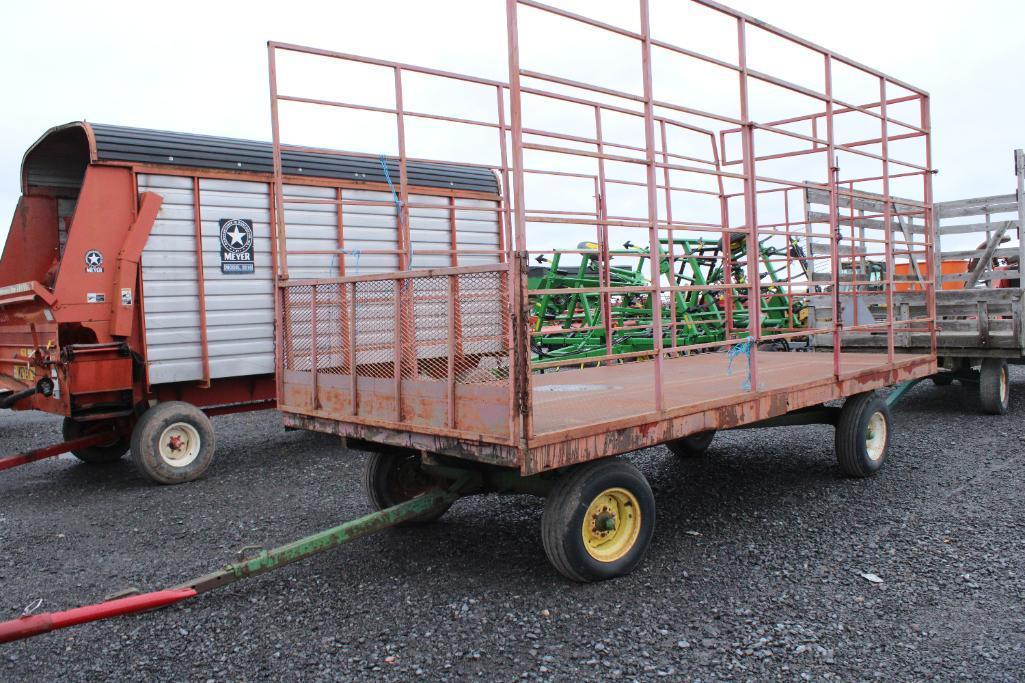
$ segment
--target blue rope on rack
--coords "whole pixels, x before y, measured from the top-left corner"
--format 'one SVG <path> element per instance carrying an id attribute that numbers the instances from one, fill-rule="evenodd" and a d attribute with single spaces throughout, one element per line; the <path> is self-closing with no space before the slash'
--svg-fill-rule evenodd
<path id="1" fill-rule="evenodd" d="M 354 274 L 358 274 L 359 263 L 361 255 L 361 249 L 354 249 L 352 250 L 343 250 L 341 254 L 349 254 L 354 256 L 355 262 L 353 268 Z"/>
<path id="2" fill-rule="evenodd" d="M 359 263 L 361 255 L 361 249 L 340 249 L 337 255 L 342 259 L 347 255 L 351 255 L 355 257 L 355 262 L 353 265 L 353 276 L 358 274 Z M 332 267 L 337 266 L 337 261 L 332 261 Z"/>
<path id="3" fill-rule="evenodd" d="M 397 209 L 401 209 L 402 203 L 396 192 L 387 164 L 386 156 L 380 155 L 379 159 L 385 179 L 391 191 Z"/>
<path id="4" fill-rule="evenodd" d="M 386 182 L 392 194 L 396 209 L 396 223 L 397 227 L 401 227 L 402 206 L 402 202 L 396 191 L 388 169 L 386 157 L 384 155 L 380 155 L 379 159 Z M 410 267 L 412 263 L 413 252 L 411 242 L 408 246 Z"/>
<path id="5" fill-rule="evenodd" d="M 733 362 L 736 357 L 743 355 L 746 357 L 747 365 L 747 376 L 742 385 L 742 389 L 748 391 L 752 389 L 751 353 L 754 343 L 754 339 L 749 336 L 743 341 L 730 348 L 727 355 L 728 361 L 727 375 L 733 376 Z"/>

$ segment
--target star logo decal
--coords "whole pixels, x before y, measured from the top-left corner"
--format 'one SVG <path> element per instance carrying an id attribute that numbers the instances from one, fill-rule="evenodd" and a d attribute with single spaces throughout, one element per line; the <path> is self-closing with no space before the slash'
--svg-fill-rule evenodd
<path id="1" fill-rule="evenodd" d="M 245 246 L 246 232 L 240 230 L 238 226 L 234 226 L 231 231 L 226 233 L 231 240 L 231 245 Z"/>

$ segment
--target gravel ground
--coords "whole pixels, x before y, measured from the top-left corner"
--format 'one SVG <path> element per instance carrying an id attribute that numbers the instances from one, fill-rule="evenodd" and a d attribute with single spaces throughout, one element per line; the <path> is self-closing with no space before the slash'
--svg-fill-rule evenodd
<path id="1" fill-rule="evenodd" d="M 574 585 L 560 578 L 545 560 L 539 537 L 542 501 L 527 496 L 463 499 L 435 526 L 385 532 L 331 553 L 159 612 L 96 623 L 0 647 L 0 678 L 7 680 L 160 680 L 467 679 L 811 679 L 818 680 L 1025 679 L 1025 490 L 1020 483 L 1025 430 L 1025 373 L 1014 374 L 1013 413 L 1004 417 L 980 416 L 969 390 L 920 384 L 895 411 L 897 429 L 888 465 L 870 480 L 842 479 L 833 461 L 831 429 L 817 426 L 719 434 L 706 460 L 681 463 L 659 447 L 629 455 L 651 481 L 659 508 L 658 528 L 647 559 L 633 575 L 600 585 Z M 176 487 L 148 486 L 126 461 L 97 469 L 63 456 L 0 475 L 0 615 L 15 616 L 36 597 L 50 610 L 78 606 L 130 585 L 149 590 L 170 585 L 232 561 L 236 550 L 249 543 L 278 544 L 365 512 L 359 480 L 364 455 L 345 451 L 329 436 L 283 430 L 273 412 L 217 418 L 219 457 L 203 480 Z M 1 411 L 0 450 L 8 452 L 52 442 L 60 425 L 54 418 Z M 868 582 L 862 573 L 876 573 L 883 583 Z"/>

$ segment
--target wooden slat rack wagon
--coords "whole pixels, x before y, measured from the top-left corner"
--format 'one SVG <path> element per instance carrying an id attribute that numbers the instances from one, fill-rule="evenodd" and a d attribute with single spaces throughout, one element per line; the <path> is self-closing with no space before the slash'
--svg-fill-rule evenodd
<path id="1" fill-rule="evenodd" d="M 1025 209 L 1022 200 L 1025 183 L 1025 155 L 1018 149 L 1013 155 L 1017 186 L 1014 193 L 934 203 L 937 247 L 931 266 L 924 262 L 898 264 L 894 277 L 905 282 L 896 286 L 892 304 L 898 321 L 925 314 L 927 303 L 920 282 L 932 272 L 937 273 L 936 309 L 937 331 L 935 340 L 940 372 L 931 378 L 936 385 L 947 386 L 956 380 L 978 388 L 980 406 L 986 413 L 1005 414 L 1009 406 L 1008 364 L 1025 363 L 1025 341 L 1020 267 L 1025 249 L 1021 234 Z M 878 219 L 863 216 L 879 211 L 879 197 L 864 194 L 839 204 L 838 224 L 860 230 L 877 226 Z M 881 291 L 860 297 L 857 306 L 842 307 L 842 324 L 849 326 L 869 316 L 885 317 L 887 298 Z M 810 220 L 827 220 L 828 193 L 810 188 L 806 193 L 806 211 Z M 871 332 L 849 334 L 844 344 L 849 348 L 885 350 L 886 338 Z M 925 333 L 898 334 L 896 344 L 907 352 L 927 352 L 933 340 Z M 855 255 L 849 261 L 857 272 L 881 271 L 883 263 Z M 832 318 L 832 308 L 817 302 L 814 314 L 817 319 Z M 830 335 L 816 335 L 813 343 L 822 349 L 832 346 Z M 911 219 L 904 228 L 920 234 L 923 227 Z M 823 248 L 812 241 L 806 246 L 810 253 Z"/>

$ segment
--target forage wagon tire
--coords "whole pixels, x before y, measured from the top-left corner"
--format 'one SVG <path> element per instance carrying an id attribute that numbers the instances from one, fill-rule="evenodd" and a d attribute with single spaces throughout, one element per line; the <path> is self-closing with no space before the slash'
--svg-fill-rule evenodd
<path id="1" fill-rule="evenodd" d="M 364 471 L 364 491 L 372 509 L 378 511 L 409 500 L 443 483 L 423 471 L 418 453 L 398 451 L 370 452 Z M 445 514 L 452 504 L 431 511 L 403 523 L 412 525 L 433 522 Z"/>
<path id="2" fill-rule="evenodd" d="M 546 500 L 542 521 L 542 539 L 546 555 L 557 571 L 569 579 L 580 582 L 601 581 L 630 573 L 644 557 L 652 536 L 656 519 L 655 501 L 649 484 L 638 469 L 625 461 L 613 459 L 588 463 L 572 469 L 556 483 Z"/>
<path id="3" fill-rule="evenodd" d="M 932 383 L 937 386 L 949 386 L 953 383 L 954 379 L 951 374 L 945 373 L 941 373 L 931 377 Z"/>
<path id="4" fill-rule="evenodd" d="M 114 436 L 110 442 L 73 450 L 73 454 L 82 461 L 89 464 L 109 464 L 117 461 L 128 451 L 130 446 L 129 439 L 123 436 Z M 102 430 L 109 430 L 113 427 L 109 421 L 78 421 L 65 417 L 62 426 L 62 436 L 65 441 L 76 440 L 96 433 Z"/>
<path id="5" fill-rule="evenodd" d="M 872 475 L 882 467 L 888 453 L 892 423 L 890 411 L 884 400 L 874 392 L 865 392 L 847 398 L 841 409 L 835 435 L 835 447 L 838 463 L 842 471 L 848 476 L 862 478 Z"/>
<path id="6" fill-rule="evenodd" d="M 984 412 L 995 415 L 1002 415 L 1008 413 L 1010 397 L 1008 367 L 1004 359 L 989 358 L 982 361 L 979 379 L 979 394 L 981 406 Z"/>
<path id="7" fill-rule="evenodd" d="M 143 475 L 160 484 L 176 484 L 191 481 L 201 476 L 213 461 L 216 445 L 214 430 L 210 419 L 198 408 L 188 403 L 177 401 L 160 403 L 146 411 L 139 419 L 132 433 L 131 450 L 134 464 Z"/>
<path id="8" fill-rule="evenodd" d="M 706 453 L 714 438 L 717 430 L 710 430 L 701 432 L 666 443 L 667 448 L 676 456 L 682 459 L 688 459 L 702 456 Z"/>

